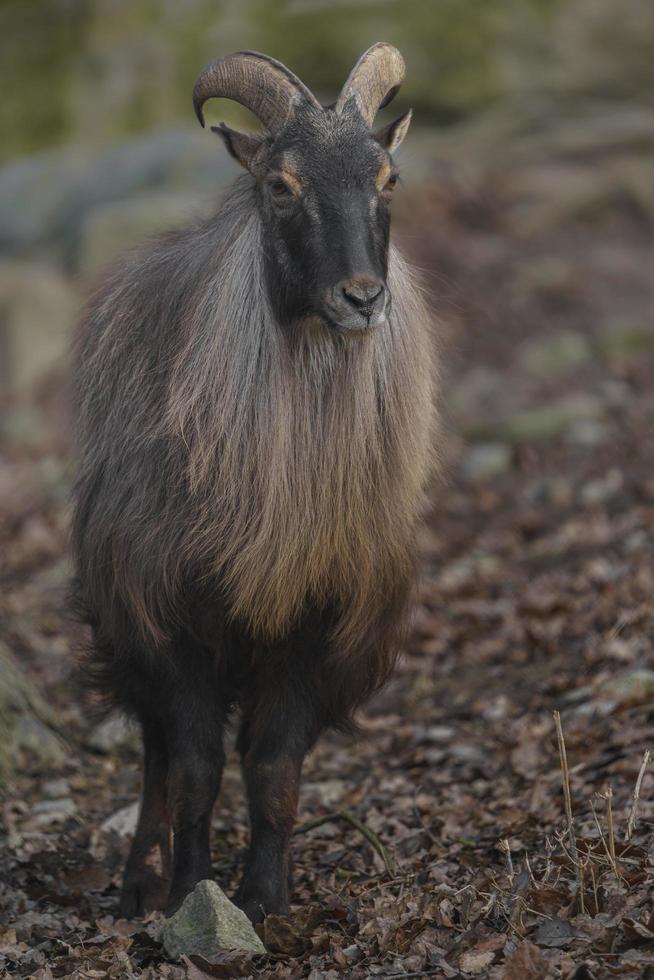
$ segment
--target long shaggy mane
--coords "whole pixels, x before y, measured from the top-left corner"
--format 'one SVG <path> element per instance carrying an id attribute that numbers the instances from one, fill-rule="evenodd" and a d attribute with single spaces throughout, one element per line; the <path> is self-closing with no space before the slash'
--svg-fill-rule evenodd
<path id="1" fill-rule="evenodd" d="M 73 542 L 85 600 L 101 627 L 115 623 L 117 608 L 150 647 L 163 646 L 188 619 L 188 595 L 197 588 L 223 605 L 229 618 L 263 644 L 276 644 L 291 632 L 309 604 L 333 610 L 332 643 L 335 658 L 351 658 L 374 645 L 380 662 L 391 660 L 413 573 L 413 538 L 422 492 L 433 461 L 434 403 L 434 343 L 428 315 L 410 269 L 391 245 L 388 282 L 393 304 L 387 324 L 367 335 L 350 339 L 319 324 L 280 325 L 273 314 L 264 275 L 261 226 L 251 177 L 237 180 L 217 215 L 199 227 L 165 237 L 131 258 L 106 282 L 89 306 L 76 353 L 77 482 Z"/>

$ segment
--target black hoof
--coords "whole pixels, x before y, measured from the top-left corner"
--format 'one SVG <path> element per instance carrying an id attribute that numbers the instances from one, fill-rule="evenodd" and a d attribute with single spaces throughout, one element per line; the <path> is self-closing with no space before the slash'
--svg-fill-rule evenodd
<path id="1" fill-rule="evenodd" d="M 121 916 L 128 919 L 143 917 L 153 911 L 166 909 L 168 898 L 168 883 L 146 869 L 143 873 L 126 876 L 122 887 L 119 905 L 119 911 Z"/>
<path id="2" fill-rule="evenodd" d="M 241 888 L 237 892 L 233 900 L 245 913 L 253 924 L 261 922 L 269 914 L 283 915 L 288 914 L 289 909 L 287 897 L 281 895 L 275 896 L 262 892 Z"/>

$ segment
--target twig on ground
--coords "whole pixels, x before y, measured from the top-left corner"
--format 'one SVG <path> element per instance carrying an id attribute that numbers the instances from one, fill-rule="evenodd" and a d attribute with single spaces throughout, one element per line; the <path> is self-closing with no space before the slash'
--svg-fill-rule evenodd
<path id="1" fill-rule="evenodd" d="M 295 830 L 295 834 L 303 833 L 335 820 L 342 820 L 347 822 L 361 833 L 369 842 L 381 858 L 388 874 L 395 875 L 395 860 L 376 834 L 361 820 L 348 810 L 334 811 L 300 825 Z"/>
<path id="2" fill-rule="evenodd" d="M 338 812 L 339 817 L 348 822 L 362 834 L 371 844 L 376 851 L 381 857 L 387 871 L 391 875 L 395 875 L 395 860 L 376 834 L 365 824 L 362 821 L 349 811 L 344 810 Z"/>
<path id="3" fill-rule="evenodd" d="M 632 836 L 636 820 L 637 810 L 640 797 L 640 792 L 643 779 L 650 757 L 650 751 L 646 750 L 644 755 L 635 786 L 632 799 L 632 804 L 628 820 L 628 824 L 625 839 L 626 843 L 630 841 Z"/>

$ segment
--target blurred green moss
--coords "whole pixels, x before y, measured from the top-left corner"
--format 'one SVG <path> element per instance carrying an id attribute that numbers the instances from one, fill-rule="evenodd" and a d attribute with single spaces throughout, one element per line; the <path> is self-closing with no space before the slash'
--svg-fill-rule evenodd
<path id="1" fill-rule="evenodd" d="M 83 1 L 66 3 L 38 0 L 1 0 L 0 5 L 0 89 L 3 95 L 0 101 L 0 156 L 6 158 L 17 153 L 26 153 L 64 140 L 70 131 L 70 90 L 77 82 L 76 62 L 84 42 L 90 16 L 90 3 Z"/>
<path id="2" fill-rule="evenodd" d="M 357 57 L 370 44 L 383 39 L 396 44 L 405 54 L 411 68 L 403 96 L 430 119 L 456 116 L 489 102 L 501 93 L 501 80 L 496 57 L 499 8 L 507 5 L 499 0 L 389 0 L 384 3 L 286 3 L 282 0 L 254 0 L 252 6 L 262 43 L 267 41 L 282 59 L 292 63 L 301 76 L 311 79 L 314 90 L 334 97 Z"/>
<path id="3" fill-rule="evenodd" d="M 159 0 L 0 0 L 0 160 L 66 142 L 104 142 L 178 121 L 191 122 L 190 91 L 198 69 L 212 58 L 239 48 L 263 49 L 291 65 L 326 102 L 334 98 L 355 59 L 369 44 L 381 39 L 394 43 L 404 52 L 409 70 L 402 100 L 415 108 L 421 123 L 447 123 L 501 101 L 586 98 L 651 100 L 654 87 L 654 4 L 649 0 L 630 0 L 629 8 L 616 18 L 613 0 L 354 0 Z M 227 119 L 244 117 L 242 111 L 226 104 L 221 108 Z"/>

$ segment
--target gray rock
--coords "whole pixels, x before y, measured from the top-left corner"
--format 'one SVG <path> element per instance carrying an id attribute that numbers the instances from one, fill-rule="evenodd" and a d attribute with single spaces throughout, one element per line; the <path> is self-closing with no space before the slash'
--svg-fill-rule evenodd
<path id="1" fill-rule="evenodd" d="M 44 782 L 42 789 L 43 795 L 49 799 L 56 799 L 69 796 L 70 792 L 70 787 L 68 782 L 64 777 Z"/>
<path id="2" fill-rule="evenodd" d="M 649 548 L 654 542 L 654 528 L 651 535 L 643 528 L 636 530 L 627 536 L 624 543 L 624 552 L 628 554 Z"/>
<path id="3" fill-rule="evenodd" d="M 462 468 L 464 475 L 473 480 L 480 481 L 487 480 L 504 472 L 509 468 L 511 461 L 511 448 L 503 443 L 481 443 L 470 448 L 463 462 Z"/>
<path id="4" fill-rule="evenodd" d="M 304 789 L 307 794 L 315 794 L 321 802 L 323 806 L 330 808 L 338 804 L 342 799 L 347 786 L 346 782 L 341 779 L 327 779 L 319 781 L 306 783 Z"/>
<path id="5" fill-rule="evenodd" d="M 450 726 L 440 725 L 432 725 L 427 728 L 425 735 L 428 740 L 434 742 L 449 742 L 456 736 L 456 730 Z"/>
<path id="6" fill-rule="evenodd" d="M 189 127 L 160 130 L 118 143 L 109 147 L 88 161 L 86 173 L 75 189 L 75 195 L 67 203 L 66 211 L 74 209 L 76 203 L 83 213 L 87 213 L 95 207 L 106 202 L 123 200 L 155 188 L 161 188 L 170 183 L 172 174 L 192 152 L 194 145 L 201 150 L 193 136 L 200 137 Z M 215 157 L 215 145 L 212 149 Z"/>
<path id="7" fill-rule="evenodd" d="M 481 747 L 473 744 L 459 743 L 455 743 L 449 747 L 448 754 L 465 763 L 482 766 L 487 762 L 488 756 Z"/>
<path id="8" fill-rule="evenodd" d="M 81 229 L 92 211 L 108 203 L 140 199 L 141 195 L 159 191 L 190 190 L 213 200 L 237 167 L 211 137 L 190 124 L 187 128 L 166 129 L 122 142 L 99 152 L 78 147 L 39 154 L 0 169 L 0 249 L 30 257 L 47 254 L 69 269 L 79 254 Z"/>
<path id="9" fill-rule="evenodd" d="M 45 430 L 43 415 L 37 406 L 29 401 L 16 399 L 11 411 L 3 413 L 0 419 L 0 433 L 4 441 L 9 444 L 23 446 L 43 447 Z M 13 361 L 6 360 L 10 370 Z M 2 335 L 2 327 L 0 323 L 0 338 Z"/>
<path id="10" fill-rule="evenodd" d="M 487 553 L 471 551 L 445 566 L 438 577 L 437 581 L 439 591 L 445 594 L 455 594 L 467 588 L 474 583 L 484 581 L 496 574 L 499 564 L 495 557 Z"/>
<path id="11" fill-rule="evenodd" d="M 572 482 L 564 476 L 556 475 L 557 476 L 540 477 L 531 481 L 524 490 L 524 496 L 526 501 L 534 507 L 553 506 L 558 509 L 563 509 L 572 505 L 575 490 Z"/>
<path id="12" fill-rule="evenodd" d="M 40 827 L 46 827 L 50 824 L 55 823 L 61 823 L 69 817 L 74 817 L 77 812 L 77 805 L 74 800 L 65 795 L 62 799 L 52 800 L 43 800 L 39 803 L 35 803 L 32 809 L 33 816 L 32 825 Z"/>
<path id="13" fill-rule="evenodd" d="M 42 764 L 57 766 L 63 765 L 67 761 L 68 757 L 65 744 L 58 734 L 38 717 L 22 716 L 15 720 L 8 754 L 15 760 L 17 748 L 26 749 Z M 5 696 L 4 692 L 0 689 L 0 715 L 4 709 L 2 702 Z M 0 752 L 0 778 L 2 773 L 2 756 Z"/>
<path id="14" fill-rule="evenodd" d="M 519 364 L 523 371 L 534 377 L 543 378 L 562 375 L 588 362 L 592 356 L 592 348 L 585 335 L 572 331 L 562 331 L 543 339 L 531 340 L 522 345 L 518 354 Z"/>
<path id="15" fill-rule="evenodd" d="M 537 441 L 563 434 L 579 421 L 597 420 L 604 417 L 605 409 L 601 400 L 589 394 L 579 394 L 567 396 L 550 404 L 516 413 L 505 421 L 504 428 L 505 437 L 513 441 Z"/>
<path id="16" fill-rule="evenodd" d="M 25 751 L 43 766 L 56 767 L 64 763 L 68 757 L 69 748 L 55 727 L 55 718 L 48 705 L 26 673 L 19 668 L 8 647 L 0 640 L 0 788 L 11 777 L 17 768 L 23 764 Z"/>
<path id="17" fill-rule="evenodd" d="M 624 485 L 624 481 L 622 473 L 619 469 L 614 467 L 609 470 L 603 477 L 589 481 L 581 487 L 580 495 L 582 502 L 587 505 L 596 505 L 605 503 L 620 493 Z"/>
<path id="18" fill-rule="evenodd" d="M 575 697 L 583 697 L 582 703 L 574 708 L 574 715 L 597 715 L 608 716 L 624 705 L 630 706 L 639 705 L 650 709 L 654 703 L 654 671 L 647 668 L 636 668 L 621 674 L 613 673 L 611 677 L 597 686 L 584 687 Z M 647 656 L 648 650 L 631 649 L 630 645 L 614 647 L 615 639 L 607 649 L 608 654 L 618 660 L 628 660 L 643 654 Z"/>
<path id="19" fill-rule="evenodd" d="M 535 292 L 547 294 L 567 292 L 575 288 L 577 281 L 575 268 L 569 261 L 558 256 L 548 255 L 543 255 L 532 258 L 517 266 L 514 275 L 514 288 L 517 294 L 521 296 Z"/>
<path id="20" fill-rule="evenodd" d="M 163 932 L 163 945 L 168 956 L 175 960 L 182 955 L 199 955 L 209 958 L 224 949 L 237 949 L 257 953 L 266 953 L 265 947 L 246 915 L 232 903 L 214 881 L 204 880 L 186 897 L 181 907 L 165 922 Z"/>
<path id="21" fill-rule="evenodd" d="M 604 423 L 600 421 L 592 419 L 580 419 L 573 423 L 567 432 L 565 438 L 568 443 L 579 446 L 592 447 L 600 445 L 608 440 L 610 433 L 609 427 Z"/>
<path id="22" fill-rule="evenodd" d="M 612 680 L 611 684 L 607 686 L 606 693 L 614 698 L 618 704 L 625 703 L 641 703 L 650 702 L 654 697 L 654 671 L 646 668 L 640 668 L 626 674 L 620 678 Z"/>
<path id="23" fill-rule="evenodd" d="M 140 802 L 135 802 L 117 811 L 105 820 L 100 827 L 100 831 L 106 833 L 114 832 L 120 836 L 125 837 L 133 836 L 135 832 L 139 814 Z"/>
<path id="24" fill-rule="evenodd" d="M 55 151 L 40 154 L 20 160 L 0 168 L 0 248 L 9 252 L 26 253 L 47 235 L 47 230 L 55 220 L 62 207 L 65 197 L 74 194 L 74 189 L 84 170 L 84 164 L 76 154 Z"/>
<path id="25" fill-rule="evenodd" d="M 467 371 L 462 377 L 451 393 L 450 408 L 455 417 L 465 422 L 490 415 L 495 417 L 500 410 L 507 387 L 501 374 L 484 366 L 478 366 Z"/>
<path id="26" fill-rule="evenodd" d="M 108 718 L 99 725 L 91 734 L 88 739 L 88 745 L 98 751 L 108 753 L 123 745 L 133 746 L 137 745 L 136 729 L 123 716 L 117 715 Z"/>
<path id="27" fill-rule="evenodd" d="M 78 312 L 78 299 L 70 284 L 56 271 L 48 266 L 20 261 L 0 262 L 0 386 L 11 386 L 23 392 L 53 367 L 63 364 L 68 352 L 72 328 Z"/>
<path id="28" fill-rule="evenodd" d="M 202 203 L 198 195 L 161 191 L 147 193 L 133 199 L 109 203 L 95 208 L 84 222 L 80 230 L 79 256 L 76 265 L 82 277 L 92 277 L 123 253 L 161 232 L 190 224 L 200 214 Z"/>
<path id="29" fill-rule="evenodd" d="M 628 407 L 633 404 L 635 395 L 633 390 L 629 384 L 611 377 L 607 377 L 602 382 L 601 386 L 602 392 L 602 396 L 610 407 L 623 409 Z M 654 332 L 652 338 L 654 347 Z"/>
<path id="30" fill-rule="evenodd" d="M 42 813 L 60 812 L 73 813 L 76 809 L 74 802 L 70 797 L 60 798 L 48 799 L 35 803 L 32 808 L 32 812 L 37 814 Z"/>

